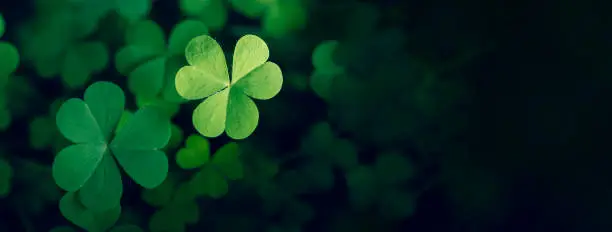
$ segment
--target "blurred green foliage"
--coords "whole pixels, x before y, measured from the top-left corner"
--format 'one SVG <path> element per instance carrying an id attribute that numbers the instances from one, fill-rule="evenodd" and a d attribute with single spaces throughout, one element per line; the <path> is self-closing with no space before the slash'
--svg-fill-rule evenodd
<path id="1" fill-rule="evenodd" d="M 0 196 L 8 201 L 28 202 L 9 205 L 22 222 L 8 231 L 76 231 L 80 229 L 97 232 L 158 231 L 333 231 L 347 220 L 366 231 L 393 231 L 418 212 L 420 197 L 436 178 L 426 172 L 445 142 L 454 139 L 463 122 L 461 107 L 467 93 L 460 79 L 447 76 L 454 69 L 469 61 L 458 55 L 449 62 L 432 54 L 411 50 L 418 37 L 387 21 L 392 14 L 388 8 L 356 0 L 336 1 L 300 0 L 51 0 L 34 0 L 27 18 L 6 21 L 0 13 L 0 128 L 3 138 L 0 142 Z M 457 50 L 470 54 L 476 48 L 458 45 Z M 46 222 L 32 223 L 42 217 L 51 218 Z M 368 214 L 369 220 L 360 220 L 361 214 Z M 332 196 L 332 202 L 320 202 Z"/>

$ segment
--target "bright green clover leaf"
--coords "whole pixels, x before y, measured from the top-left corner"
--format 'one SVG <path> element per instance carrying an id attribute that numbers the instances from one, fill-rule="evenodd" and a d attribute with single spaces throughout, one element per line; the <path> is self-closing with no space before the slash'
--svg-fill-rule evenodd
<path id="1" fill-rule="evenodd" d="M 193 20 L 186 20 L 182 21 L 175 26 L 171 32 L 167 43 L 163 30 L 159 25 L 152 21 L 148 20 L 137 22 L 129 28 L 126 34 L 126 46 L 122 48 L 116 53 L 115 62 L 118 71 L 122 74 L 128 76 L 128 87 L 136 96 L 147 102 L 160 98 L 164 100 L 177 103 L 183 100 L 179 98 L 174 85 L 174 78 L 177 70 L 183 66 L 184 59 L 182 56 L 190 39 L 197 36 L 208 34 L 207 26 L 201 22 Z M 174 60 L 175 56 L 179 56 L 180 60 Z"/>
<path id="2" fill-rule="evenodd" d="M 218 149 L 210 161 L 203 164 L 199 171 L 195 174 L 191 180 L 192 185 L 196 194 L 199 195 L 206 195 L 215 198 L 219 198 L 225 195 L 228 191 L 228 180 L 237 180 L 243 178 L 244 174 L 242 163 L 240 159 L 240 150 L 238 144 L 231 142 Z"/>
<path id="3" fill-rule="evenodd" d="M 186 169 L 191 169 L 200 167 L 209 161 L 210 151 L 210 147 L 209 143 L 207 139 L 199 135 L 190 135 L 187 139 L 185 143 L 185 147 L 180 149 L 176 155 L 176 161 L 179 167 Z"/>
<path id="4" fill-rule="evenodd" d="M 112 227 L 117 221 L 121 213 L 121 205 L 116 205 L 112 208 L 102 212 L 98 212 L 87 209 L 79 200 L 78 193 L 68 192 L 62 198 L 59 203 L 60 213 L 67 219 L 74 224 L 88 231 L 102 232 Z"/>
<path id="5" fill-rule="evenodd" d="M 349 189 L 349 198 L 352 206 L 359 210 L 368 210 L 372 207 L 376 207 L 381 213 L 392 219 L 402 219 L 410 216 L 415 212 L 418 193 L 413 191 L 406 191 L 401 185 L 414 178 L 415 170 L 411 161 L 399 153 L 391 152 L 387 152 L 379 155 L 373 166 L 358 166 L 346 173 L 347 184 Z"/>
<path id="6" fill-rule="evenodd" d="M 93 73 L 98 73 L 105 69 L 109 61 L 109 55 L 106 46 L 101 42 L 81 42 L 70 47 L 66 52 L 61 70 L 61 75 L 66 86 L 70 88 L 79 88 L 85 85 Z"/>
<path id="7" fill-rule="evenodd" d="M 166 145 L 170 137 L 170 124 L 167 118 L 163 117 L 158 111 L 150 108 L 143 108 L 137 111 L 125 124 L 112 140 L 113 133 L 124 110 L 125 97 L 122 90 L 117 86 L 108 82 L 96 82 L 85 91 L 84 100 L 74 98 L 66 101 L 58 111 L 56 121 L 60 132 L 69 140 L 77 144 L 65 148 L 56 155 L 52 170 L 54 179 L 59 187 L 67 191 L 72 192 L 79 190 L 81 201 L 84 205 L 93 210 L 102 211 L 119 204 L 122 193 L 122 185 L 120 172 L 115 160 L 119 163 L 130 177 L 137 183 L 146 188 L 153 188 L 160 184 L 167 177 L 168 163 L 166 156 L 160 149 Z"/>
<path id="8" fill-rule="evenodd" d="M 0 198 L 6 197 L 10 192 L 11 190 L 11 184 L 12 180 L 13 172 L 11 165 L 5 160 L 2 158 L 0 158 Z"/>
<path id="9" fill-rule="evenodd" d="M 272 62 L 268 61 L 269 51 L 265 42 L 257 36 L 251 35 L 244 36 L 238 40 L 234 53 L 232 66 L 231 81 L 229 76 L 224 54 L 219 44 L 212 37 L 204 35 L 192 39 L 187 46 L 185 53 L 189 65 L 182 68 L 176 73 L 176 90 L 184 99 L 193 100 L 206 98 L 194 111 L 192 120 L 195 127 L 200 134 L 209 137 L 217 137 L 225 131 L 230 138 L 237 139 L 244 139 L 253 133 L 258 123 L 259 117 L 259 112 L 251 97 L 260 100 L 270 99 L 280 92 L 283 80 L 279 66 Z"/>
<path id="10" fill-rule="evenodd" d="M 20 57 L 17 48 L 11 44 L 6 42 L 0 41 L 0 55 L 2 58 L 2 62 L 0 62 L 0 78 L 7 78 L 16 70 L 19 65 Z"/>
<path id="11" fill-rule="evenodd" d="M 130 22 L 133 22 L 146 17 L 149 13 L 152 7 L 151 0 L 114 0 L 117 5 L 117 13 Z"/>
<path id="12" fill-rule="evenodd" d="M 184 15 L 188 17 L 197 19 L 205 23 L 212 30 L 217 31 L 223 28 L 227 21 L 228 17 L 228 13 L 225 4 L 223 0 L 179 0 L 179 7 L 181 11 Z"/>

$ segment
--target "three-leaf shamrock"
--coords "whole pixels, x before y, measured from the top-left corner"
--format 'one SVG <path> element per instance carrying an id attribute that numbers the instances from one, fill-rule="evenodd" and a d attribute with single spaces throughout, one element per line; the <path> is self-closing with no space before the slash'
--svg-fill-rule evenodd
<path id="1" fill-rule="evenodd" d="M 207 98 L 195 108 L 193 115 L 193 123 L 198 132 L 207 137 L 217 137 L 225 131 L 230 138 L 237 139 L 244 139 L 253 133 L 258 123 L 259 117 L 258 109 L 251 98 L 263 100 L 272 98 L 281 91 L 283 79 L 280 67 L 272 62 L 268 61 L 269 51 L 265 41 L 254 35 L 246 35 L 239 39 L 236 45 L 233 57 L 231 82 L 223 51 L 219 44 L 210 36 L 204 35 L 193 38 L 188 44 L 185 53 L 189 65 L 182 68 L 176 73 L 176 90 L 184 99 L 193 100 Z"/>
<path id="2" fill-rule="evenodd" d="M 214 198 L 219 198 L 225 195 L 228 191 L 228 180 L 237 180 L 243 178 L 244 174 L 242 163 L 240 159 L 240 148 L 236 143 L 231 142 L 218 149 L 212 158 L 209 158 L 210 153 L 197 148 L 189 147 L 189 152 L 178 153 L 177 161 L 184 164 L 178 164 L 189 169 L 199 167 L 201 168 L 193 177 L 190 181 L 192 187 L 195 194 L 200 195 L 207 195 Z"/>
<path id="3" fill-rule="evenodd" d="M 56 120 L 59 131 L 69 140 L 77 144 L 65 148 L 57 154 L 53 163 L 52 172 L 54 179 L 59 187 L 70 192 L 79 191 L 80 201 L 88 208 L 100 211 L 106 210 L 119 204 L 123 189 L 120 172 L 116 160 L 134 181 L 145 188 L 153 188 L 160 184 L 166 178 L 168 169 L 168 161 L 166 155 L 160 149 L 166 145 L 170 137 L 170 126 L 169 119 L 154 109 L 150 108 L 140 108 L 125 124 L 115 136 L 113 132 L 124 110 L 125 98 L 123 91 L 117 86 L 109 82 L 96 82 L 85 91 L 84 100 L 73 98 L 66 101 L 58 111 Z"/>

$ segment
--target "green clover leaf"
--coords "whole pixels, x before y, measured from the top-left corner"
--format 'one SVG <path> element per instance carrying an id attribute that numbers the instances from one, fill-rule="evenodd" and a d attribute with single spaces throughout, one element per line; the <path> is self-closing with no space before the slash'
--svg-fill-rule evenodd
<path id="1" fill-rule="evenodd" d="M 177 92 L 185 99 L 192 100 L 207 98 L 195 108 L 193 115 L 193 124 L 198 132 L 207 137 L 217 137 L 225 131 L 230 138 L 237 139 L 244 139 L 253 133 L 258 123 L 259 117 L 258 109 L 251 98 L 263 100 L 270 99 L 280 92 L 283 80 L 281 71 L 279 66 L 272 62 L 268 61 L 269 51 L 265 41 L 254 35 L 246 35 L 239 39 L 234 52 L 232 68 L 232 79 L 230 80 L 224 54 L 220 46 L 212 37 L 204 35 L 196 37 L 189 42 L 185 51 L 186 57 L 189 64 L 178 71 L 175 78 Z"/>
<path id="2" fill-rule="evenodd" d="M 179 0 L 179 7 L 184 16 L 197 19 L 205 23 L 212 30 L 217 31 L 223 28 L 227 21 L 228 17 L 228 13 L 225 4 L 223 0 L 209 0 L 205 1 L 199 0 Z"/>
<path id="3" fill-rule="evenodd" d="M 275 0 L 230 0 L 231 5 L 236 11 L 245 16 L 252 19 L 261 19 L 261 26 L 265 34 L 274 37 L 280 37 L 288 35 L 290 33 L 304 28 L 306 24 L 308 12 L 306 7 L 301 0 L 285 0 L 281 1 Z"/>
<path id="4" fill-rule="evenodd" d="M 146 17 L 149 13 L 152 7 L 152 3 L 151 0 L 115 0 L 116 7 L 117 13 L 130 22 L 133 22 Z"/>
<path id="5" fill-rule="evenodd" d="M 52 169 L 54 179 L 59 187 L 70 192 L 78 191 L 81 202 L 88 208 L 98 211 L 102 211 L 119 204 L 123 189 L 120 172 L 115 160 L 120 164 L 128 175 L 137 183 L 146 188 L 152 188 L 162 183 L 167 174 L 168 164 L 166 156 L 160 149 L 166 145 L 170 137 L 170 125 L 168 119 L 152 108 L 143 108 L 137 111 L 111 140 L 120 118 L 124 111 L 125 98 L 122 90 L 117 86 L 109 82 L 98 82 L 93 84 L 85 91 L 84 100 L 75 98 L 67 100 L 58 110 L 56 120 L 59 131 L 69 140 L 76 144 L 65 148 L 56 155 Z"/>
<path id="6" fill-rule="evenodd" d="M 210 151 L 210 147 L 209 143 L 207 139 L 199 135 L 190 135 L 187 139 L 185 143 L 185 147 L 180 149 L 176 155 L 176 161 L 179 167 L 186 169 L 191 169 L 200 167 L 209 161 Z"/>
<path id="7" fill-rule="evenodd" d="M 121 213 L 121 206 L 117 205 L 105 211 L 98 212 L 87 209 L 79 200 L 78 193 L 72 192 L 68 192 L 60 199 L 59 208 L 62 215 L 72 223 L 88 231 L 98 231 L 100 232 L 105 231 L 113 226 L 117 221 Z"/>
<path id="8" fill-rule="evenodd" d="M 0 55 L 4 58 L 0 64 L 0 78 L 7 78 L 16 70 L 19 65 L 20 58 L 19 53 L 16 47 L 11 44 L 6 42 L 0 41 Z"/>
<path id="9" fill-rule="evenodd" d="M 199 208 L 195 200 L 196 196 L 193 190 L 193 182 L 184 182 L 175 187 L 175 186 L 162 194 L 162 195 L 170 197 L 170 201 L 163 205 L 163 208 L 155 212 L 150 219 L 149 224 L 150 230 L 154 232 L 177 231 L 185 231 L 186 224 L 194 224 L 198 222 L 200 213 Z M 168 192 L 168 191 L 175 190 L 177 191 Z"/>
<path id="10" fill-rule="evenodd" d="M 218 149 L 210 161 L 203 164 L 198 172 L 192 177 L 191 182 L 193 187 L 193 191 L 198 195 L 207 195 L 213 198 L 219 198 L 225 195 L 228 191 L 228 180 L 237 180 L 243 178 L 244 174 L 244 169 L 240 158 L 240 148 L 236 143 L 230 142 Z"/>
<path id="11" fill-rule="evenodd" d="M 17 68 L 19 64 L 20 57 L 16 47 L 9 43 L 4 42 L 0 41 L 0 56 L 3 57 L 3 61 L 0 64 L 0 131 L 6 129 L 10 126 L 13 116 L 11 111 L 9 108 L 9 103 L 11 88 L 10 84 L 11 84 L 13 78 L 12 74 Z"/>
<path id="12" fill-rule="evenodd" d="M 72 46 L 66 51 L 60 72 L 65 85 L 70 88 L 79 88 L 85 85 L 93 73 L 98 73 L 105 69 L 109 61 L 109 56 L 107 48 L 102 42 L 81 42 Z"/>
<path id="13" fill-rule="evenodd" d="M 329 99 L 333 77 L 344 74 L 344 68 L 338 65 L 334 60 L 334 54 L 338 46 L 339 42 L 335 40 L 328 40 L 320 43 L 314 50 L 312 56 L 312 62 L 315 70 L 310 79 L 310 86 L 318 96 L 326 100 Z"/>
<path id="14" fill-rule="evenodd" d="M 135 94 L 141 101 L 150 102 L 160 98 L 166 101 L 178 103 L 183 100 L 178 95 L 174 86 L 174 78 L 177 70 L 184 65 L 184 57 L 179 60 L 173 59 L 178 55 L 182 56 L 188 43 L 191 38 L 208 33 L 207 27 L 204 23 L 193 20 L 184 20 L 177 24 L 171 31 L 168 41 L 166 41 L 165 35 L 161 27 L 153 21 L 146 20 L 137 22 L 129 28 L 126 34 L 126 46 L 120 49 L 116 54 L 115 61 L 115 65 L 120 73 L 128 77 L 128 86 L 131 92 Z"/>
<path id="15" fill-rule="evenodd" d="M 60 137 L 60 138 L 63 136 L 58 136 L 59 132 L 55 124 L 55 120 L 51 117 L 45 116 L 37 117 L 32 120 L 29 125 L 29 138 L 31 147 L 37 150 L 41 150 L 45 149 L 53 144 L 55 138 Z"/>
<path id="16" fill-rule="evenodd" d="M 5 29 L 6 25 L 4 18 L 2 14 L 0 14 L 0 37 L 2 37 L 4 35 L 6 28 Z"/>
<path id="17" fill-rule="evenodd" d="M 154 188 L 150 189 L 145 189 L 142 193 L 141 198 L 151 206 L 159 207 L 163 207 L 170 204 L 174 196 L 177 184 L 176 177 L 169 175 L 161 184 Z"/>

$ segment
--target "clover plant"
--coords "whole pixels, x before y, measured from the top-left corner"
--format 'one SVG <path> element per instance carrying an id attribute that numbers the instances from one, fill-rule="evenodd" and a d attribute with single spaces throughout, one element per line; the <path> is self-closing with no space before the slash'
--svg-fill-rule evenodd
<path id="1" fill-rule="evenodd" d="M 143 108 L 137 111 L 125 124 L 118 134 L 112 135 L 124 110 L 125 98 L 122 90 L 117 86 L 109 82 L 96 82 L 85 91 L 84 100 L 73 98 L 63 103 L 58 112 L 56 120 L 60 132 L 69 140 L 75 143 L 59 152 L 55 158 L 53 165 L 53 176 L 58 186 L 67 191 L 72 192 L 78 191 L 81 202 L 88 208 L 98 211 L 107 210 L 118 205 L 123 191 L 120 172 L 116 160 L 134 181 L 145 188 L 153 188 L 160 184 L 166 178 L 168 167 L 167 157 L 160 149 L 166 145 L 171 135 L 169 119 L 153 108 Z"/>
<path id="2" fill-rule="evenodd" d="M 210 36 L 204 35 L 193 38 L 188 44 L 185 53 L 189 65 L 182 68 L 176 73 L 176 90 L 184 99 L 193 100 L 207 98 L 195 108 L 193 115 L 193 123 L 198 132 L 207 137 L 217 137 L 225 131 L 230 138 L 237 139 L 244 139 L 253 133 L 259 121 L 259 113 L 257 107 L 251 98 L 263 100 L 272 98 L 280 92 L 283 80 L 280 67 L 272 62 L 268 61 L 269 51 L 265 41 L 254 35 L 245 35 L 239 39 L 234 50 L 231 81 L 228 71 L 224 54 L 219 44 Z"/>
<path id="3" fill-rule="evenodd" d="M 128 86 L 130 90 L 137 98 L 140 105 L 144 105 L 148 102 L 162 100 L 165 102 L 178 103 L 183 100 L 176 92 L 173 81 L 177 70 L 183 65 L 184 60 L 183 55 L 187 44 L 191 38 L 208 33 L 207 26 L 201 22 L 193 20 L 185 20 L 176 25 L 171 32 L 167 42 L 165 36 L 161 27 L 156 23 L 149 20 L 137 22 L 128 29 L 125 39 L 126 45 L 116 53 L 115 64 L 118 71 L 122 74 L 128 76 Z M 172 113 L 178 109 L 169 109 L 168 111 Z"/>
<path id="4" fill-rule="evenodd" d="M 225 195 L 228 191 L 229 186 L 228 181 L 242 179 L 244 175 L 244 169 L 240 157 L 240 148 L 236 143 L 232 142 L 226 144 L 219 148 L 210 159 L 209 156 L 208 148 L 204 140 L 199 139 L 197 140 L 192 139 L 185 149 L 177 154 L 177 160 L 180 166 L 189 169 L 200 168 L 196 174 L 190 180 L 196 194 L 201 195 L 209 196 L 213 198 L 219 198 Z"/>

